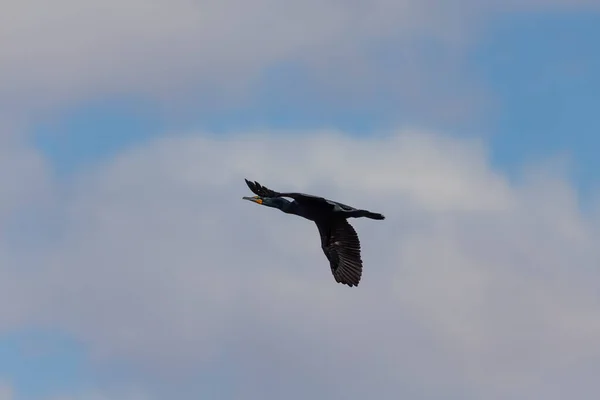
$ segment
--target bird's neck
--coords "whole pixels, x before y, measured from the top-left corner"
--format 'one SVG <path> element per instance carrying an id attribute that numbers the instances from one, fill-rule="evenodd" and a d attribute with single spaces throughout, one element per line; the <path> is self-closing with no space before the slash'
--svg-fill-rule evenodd
<path id="1" fill-rule="evenodd" d="M 283 198 L 274 198 L 276 199 L 272 199 L 272 202 L 273 206 L 279 209 L 283 212 L 290 214 L 294 214 L 297 207 L 297 205 L 295 202 L 291 202 Z"/>

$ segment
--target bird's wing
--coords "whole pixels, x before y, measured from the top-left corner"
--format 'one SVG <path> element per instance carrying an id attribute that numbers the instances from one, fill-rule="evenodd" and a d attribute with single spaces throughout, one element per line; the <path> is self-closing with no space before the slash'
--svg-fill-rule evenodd
<path id="1" fill-rule="evenodd" d="M 340 203 L 336 201 L 326 199 L 326 202 L 335 206 L 337 205 L 338 206 L 343 210 L 348 211 L 352 211 L 356 210 L 356 208 L 351 206 L 345 205 L 347 204 Z"/>
<path id="2" fill-rule="evenodd" d="M 267 188 L 263 186 L 259 183 L 255 181 L 254 182 L 250 181 L 246 178 L 245 181 L 250 190 L 257 195 L 263 197 L 273 198 L 274 197 L 281 197 L 281 194 L 277 192 Z"/>
<path id="3" fill-rule="evenodd" d="M 331 202 L 324 198 L 307 194 L 291 192 L 283 193 L 277 192 L 266 187 L 255 181 L 253 182 L 246 179 L 245 180 L 251 191 L 257 195 L 263 197 L 267 197 L 271 198 L 276 197 L 288 197 L 293 199 L 301 203 L 324 204 L 328 203 L 331 204 Z"/>
<path id="4" fill-rule="evenodd" d="M 317 222 L 317 226 L 321 237 L 323 251 L 330 263 L 331 270 L 334 277 L 337 282 L 351 286 L 357 286 L 360 281 L 362 273 L 361 247 L 359 239 L 357 234 L 353 227 L 348 223 L 346 219 L 334 219 L 327 222 Z"/>

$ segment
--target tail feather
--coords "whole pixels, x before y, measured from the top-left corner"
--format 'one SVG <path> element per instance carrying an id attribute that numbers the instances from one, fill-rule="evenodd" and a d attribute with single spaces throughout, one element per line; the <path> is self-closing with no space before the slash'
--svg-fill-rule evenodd
<path id="1" fill-rule="evenodd" d="M 357 218 L 364 217 L 376 220 L 384 220 L 385 216 L 379 213 L 369 212 L 371 211 L 365 210 L 353 210 L 355 211 L 348 212 L 350 218 L 351 217 Z"/>
<path id="2" fill-rule="evenodd" d="M 375 213 L 368 211 L 366 211 L 366 213 L 365 217 L 376 220 L 384 220 L 385 218 L 385 216 L 379 213 Z"/>

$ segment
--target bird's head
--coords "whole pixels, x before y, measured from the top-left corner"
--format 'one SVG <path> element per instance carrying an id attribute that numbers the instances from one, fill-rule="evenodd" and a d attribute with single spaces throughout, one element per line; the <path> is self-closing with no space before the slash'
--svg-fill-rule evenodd
<path id="1" fill-rule="evenodd" d="M 265 199 L 259 196 L 253 196 L 249 197 L 243 197 L 242 199 L 251 201 L 261 205 L 265 205 Z"/>
<path id="2" fill-rule="evenodd" d="M 256 196 L 251 197 L 243 197 L 244 201 L 245 200 L 251 201 L 260 205 L 281 209 L 284 209 L 289 202 L 282 198 L 275 198 Z"/>

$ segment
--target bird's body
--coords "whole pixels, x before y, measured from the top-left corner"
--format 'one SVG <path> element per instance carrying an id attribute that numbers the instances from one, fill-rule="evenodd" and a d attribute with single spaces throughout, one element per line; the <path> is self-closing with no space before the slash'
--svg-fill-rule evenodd
<path id="1" fill-rule="evenodd" d="M 341 203 L 316 196 L 300 193 L 280 193 L 269 189 L 256 182 L 246 181 L 247 185 L 256 196 L 243 198 L 262 205 L 277 208 L 286 213 L 303 217 L 316 223 L 321 239 L 321 246 L 323 251 L 330 263 L 331 270 L 336 281 L 351 286 L 358 286 L 362 273 L 362 263 L 360 251 L 360 242 L 354 229 L 346 219 L 364 217 L 379 220 L 385 219 L 383 215 L 365 210 L 358 209 Z M 294 199 L 290 201 L 283 197 Z"/>

